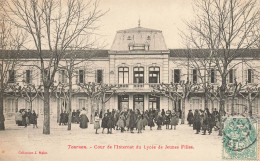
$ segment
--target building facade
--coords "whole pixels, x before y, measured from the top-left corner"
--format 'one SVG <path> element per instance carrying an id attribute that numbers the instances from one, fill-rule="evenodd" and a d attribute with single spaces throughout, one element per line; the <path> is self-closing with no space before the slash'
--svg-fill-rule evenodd
<path id="1" fill-rule="evenodd" d="M 139 25 L 138 27 L 124 30 L 117 31 L 114 41 L 110 50 L 90 50 L 77 54 L 77 66 L 72 81 L 75 92 L 72 97 L 72 110 L 83 109 L 81 108 L 86 107 L 90 117 L 90 98 L 79 88 L 78 84 L 83 83 L 92 82 L 116 85 L 116 91 L 105 105 L 105 109 L 116 109 L 120 110 L 133 109 L 137 109 L 144 111 L 149 109 L 168 110 L 180 110 L 183 103 L 185 103 L 185 111 L 199 109 L 204 109 L 204 101 L 205 97 L 202 90 L 195 91 L 183 102 L 179 99 L 174 101 L 163 95 L 159 95 L 154 92 L 154 89 L 162 84 L 178 83 L 188 81 L 198 84 L 202 82 L 198 70 L 202 70 L 191 65 L 191 57 L 187 57 L 188 49 L 168 49 L 164 40 L 162 31 L 142 27 Z M 254 49 L 251 50 L 246 50 L 242 59 L 238 58 L 231 63 L 233 64 L 227 77 L 227 84 L 232 84 L 235 80 L 243 84 L 259 85 L 258 73 L 260 66 L 260 50 Z M 17 66 L 14 71 L 10 71 L 8 75 L 10 83 L 18 83 L 22 85 L 26 82 L 38 86 L 42 84 L 40 73 L 36 66 L 40 64 L 38 57 L 25 51 L 22 51 L 19 61 L 22 62 L 22 66 Z M 16 98 L 12 96 L 6 95 L 4 99 L 4 113 L 11 116 L 17 109 L 30 108 L 29 102 L 22 98 Z M 51 112 L 53 117 L 59 116 L 60 111 L 67 111 L 67 103 L 66 99 L 52 96 L 51 101 Z M 248 105 L 248 99 L 238 94 L 234 100 L 236 113 L 243 113 Z M 43 102 L 39 95 L 32 103 L 32 107 L 39 115 L 43 114 Z M 68 83 L 68 79 L 64 70 L 59 70 L 56 74 L 54 84 L 61 83 Z M 208 76 L 208 82 L 217 86 L 220 82 L 220 78 L 217 71 L 213 69 Z M 252 97 L 253 114 L 259 115 L 260 96 L 253 93 Z M 218 108 L 218 99 L 214 99 L 208 102 L 209 109 Z M 227 113 L 231 113 L 231 98 L 227 97 L 225 109 Z M 98 99 L 93 102 L 94 109 L 101 109 L 101 104 Z M 201 50 L 193 50 L 197 53 L 204 52 Z M 61 61 L 61 64 L 66 65 L 66 61 Z"/>

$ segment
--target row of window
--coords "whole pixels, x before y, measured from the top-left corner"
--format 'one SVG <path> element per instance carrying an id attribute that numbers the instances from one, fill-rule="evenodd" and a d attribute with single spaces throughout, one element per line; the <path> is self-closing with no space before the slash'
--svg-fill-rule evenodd
<path id="1" fill-rule="evenodd" d="M 129 82 L 129 67 L 119 67 L 118 70 L 118 83 L 121 84 L 128 84 Z M 149 83 L 160 83 L 160 68 L 158 67 L 149 67 Z M 133 83 L 144 83 L 144 67 L 134 67 L 133 72 Z"/>
<path id="2" fill-rule="evenodd" d="M 129 67 L 119 67 L 118 70 L 118 83 L 121 84 L 128 84 L 129 82 Z M 158 67 L 149 67 L 149 83 L 160 83 L 160 68 Z M 133 72 L 133 83 L 144 83 L 144 67 L 134 67 Z M 173 72 L 173 82 L 178 84 L 181 80 L 181 69 L 174 69 Z M 227 82 L 229 83 L 233 83 L 236 78 L 236 70 L 234 69 L 230 69 L 228 74 L 227 77 Z M 254 83 L 253 77 L 254 79 L 253 69 L 247 69 L 246 71 L 246 75 L 245 75 L 247 83 Z M 32 70 L 26 70 L 24 74 L 23 73 L 24 81 L 27 83 L 32 83 Z M 217 73 L 215 69 L 211 69 L 209 72 L 209 81 L 212 83 L 217 83 L 217 77 L 216 73 Z M 193 83 L 197 83 L 199 79 L 198 76 L 198 70 L 196 69 L 192 69 L 191 72 L 190 79 Z M 66 71 L 64 70 L 60 70 L 59 73 L 59 82 L 64 83 L 68 83 L 67 78 Z M 85 70 L 80 70 L 78 71 L 77 82 L 80 83 L 85 83 Z M 96 70 L 96 78 L 95 82 L 99 83 L 103 82 L 103 70 Z M 9 83 L 14 83 L 15 81 L 15 70 L 10 70 L 9 73 Z"/>
<path id="3" fill-rule="evenodd" d="M 245 72 L 245 78 L 247 83 L 254 83 L 254 78 L 253 69 L 247 69 Z M 236 70 L 234 69 L 230 69 L 226 78 L 228 83 L 234 83 L 234 82 L 236 78 Z M 174 69 L 173 72 L 173 82 L 175 83 L 179 83 L 181 80 L 181 70 L 179 69 Z M 191 82 L 196 83 L 198 83 L 199 77 L 198 71 L 197 69 L 193 69 L 189 72 L 191 72 L 190 77 Z M 211 69 L 208 74 L 209 74 L 209 79 L 210 83 L 217 83 L 217 71 L 215 69 Z"/>

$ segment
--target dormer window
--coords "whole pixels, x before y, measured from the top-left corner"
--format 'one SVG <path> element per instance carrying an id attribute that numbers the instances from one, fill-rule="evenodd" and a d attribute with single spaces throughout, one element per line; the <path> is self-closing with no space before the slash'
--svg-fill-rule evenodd
<path id="1" fill-rule="evenodd" d="M 149 36 L 148 35 L 147 40 L 151 40 L 151 37 Z"/>

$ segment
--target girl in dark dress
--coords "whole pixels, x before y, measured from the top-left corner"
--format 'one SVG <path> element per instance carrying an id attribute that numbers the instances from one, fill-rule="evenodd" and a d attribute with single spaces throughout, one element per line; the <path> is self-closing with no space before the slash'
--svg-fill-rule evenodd
<path id="1" fill-rule="evenodd" d="M 193 116 L 194 118 L 192 111 L 193 110 L 189 110 L 188 117 L 187 115 L 187 120 L 190 127 L 193 123 Z"/>
<path id="2" fill-rule="evenodd" d="M 150 126 L 150 130 L 152 130 L 152 127 L 156 126 L 154 124 L 154 118 L 152 113 L 150 113 L 148 117 L 148 126 Z"/>
<path id="3" fill-rule="evenodd" d="M 37 123 L 37 119 L 38 115 L 36 114 L 34 110 L 33 109 L 33 114 L 32 112 L 30 120 L 33 125 L 33 128 L 36 128 L 34 127 L 38 128 Z"/>
<path id="4" fill-rule="evenodd" d="M 108 114 L 107 129 L 108 127 L 108 134 L 112 134 L 112 130 L 114 127 L 114 117 L 110 111 Z"/>
<path id="5" fill-rule="evenodd" d="M 171 116 L 171 112 L 169 111 L 167 111 L 165 117 L 164 124 L 166 125 L 166 129 L 169 129 L 170 120 Z"/>
<path id="6" fill-rule="evenodd" d="M 196 108 L 194 115 L 194 123 L 193 126 L 195 131 L 196 129 L 196 134 L 199 134 L 201 127 L 201 122 L 200 115 L 197 109 Z"/>
<path id="7" fill-rule="evenodd" d="M 88 128 L 88 124 L 89 120 L 87 116 L 87 112 L 86 111 L 84 107 L 80 114 L 80 128 L 84 129 L 87 128 Z"/>
<path id="8" fill-rule="evenodd" d="M 157 126 L 157 130 L 162 130 L 162 128 L 161 127 L 163 122 L 163 118 L 161 114 L 159 112 L 156 120 L 156 123 L 158 127 Z"/>
<path id="9" fill-rule="evenodd" d="M 102 120 L 101 127 L 103 128 L 102 133 L 104 133 L 104 129 L 109 127 L 107 125 L 108 122 L 108 118 L 107 113 L 105 113 L 103 119 Z"/>

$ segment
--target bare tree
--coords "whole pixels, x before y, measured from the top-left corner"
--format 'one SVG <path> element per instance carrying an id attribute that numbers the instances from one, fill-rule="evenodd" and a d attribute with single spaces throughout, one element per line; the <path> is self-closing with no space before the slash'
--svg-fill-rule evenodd
<path id="1" fill-rule="evenodd" d="M 40 63 L 39 68 L 41 72 L 41 78 L 43 82 L 44 92 L 44 117 L 43 134 L 50 134 L 50 89 L 54 82 L 55 75 L 57 71 L 60 61 L 64 56 L 68 48 L 73 45 L 76 39 L 90 36 L 97 28 L 96 24 L 105 13 L 107 13 L 99 9 L 99 1 L 89 1 L 87 2 L 83 0 L 44 0 L 40 1 L 36 0 L 10 0 L 4 5 L 3 10 L 12 22 L 29 33 L 36 49 L 36 55 L 38 56 Z M 44 53 L 43 49 L 47 49 L 48 53 Z M 49 59 L 45 59 L 47 55 Z"/>
<path id="2" fill-rule="evenodd" d="M 180 83 L 173 83 L 167 84 L 161 83 L 159 87 L 154 87 L 154 92 L 160 94 L 169 98 L 173 101 L 173 105 L 174 103 L 174 101 L 181 99 L 182 103 L 181 114 L 180 112 L 181 118 L 181 124 L 184 124 L 185 120 L 185 102 L 191 93 L 192 93 L 198 90 L 199 88 L 199 86 L 188 81 L 180 81 Z"/>
<path id="3" fill-rule="evenodd" d="M 227 85 L 226 81 L 229 68 L 233 68 L 231 63 L 237 58 L 242 56 L 243 52 L 250 48 L 254 47 L 259 39 L 260 38 L 255 36 L 260 17 L 260 11 L 257 4 L 257 0 L 198 0 L 194 2 L 195 20 L 190 22 L 186 22 L 187 28 L 188 26 L 190 32 L 184 36 L 189 42 L 191 47 L 200 49 L 205 48 L 209 48 L 209 53 L 208 53 L 213 60 L 215 66 L 220 76 L 220 90 L 219 94 L 220 104 L 220 118 L 221 120 L 224 113 L 225 105 L 226 89 Z M 223 135 L 222 134 L 223 127 L 221 126 L 219 131 L 219 135 Z"/>
<path id="4" fill-rule="evenodd" d="M 15 68 L 19 63 L 18 59 L 19 51 L 24 43 L 25 41 L 25 34 L 18 29 L 16 27 L 14 24 L 7 20 L 5 16 L 0 11 L 0 62 L 1 60 L 0 67 L 0 130 L 5 130 L 4 121 L 4 113 L 3 115 L 4 104 L 3 106 L 4 95 L 7 89 L 11 89 L 9 85 L 9 87 L 7 86 L 11 83 L 15 83 Z"/>

